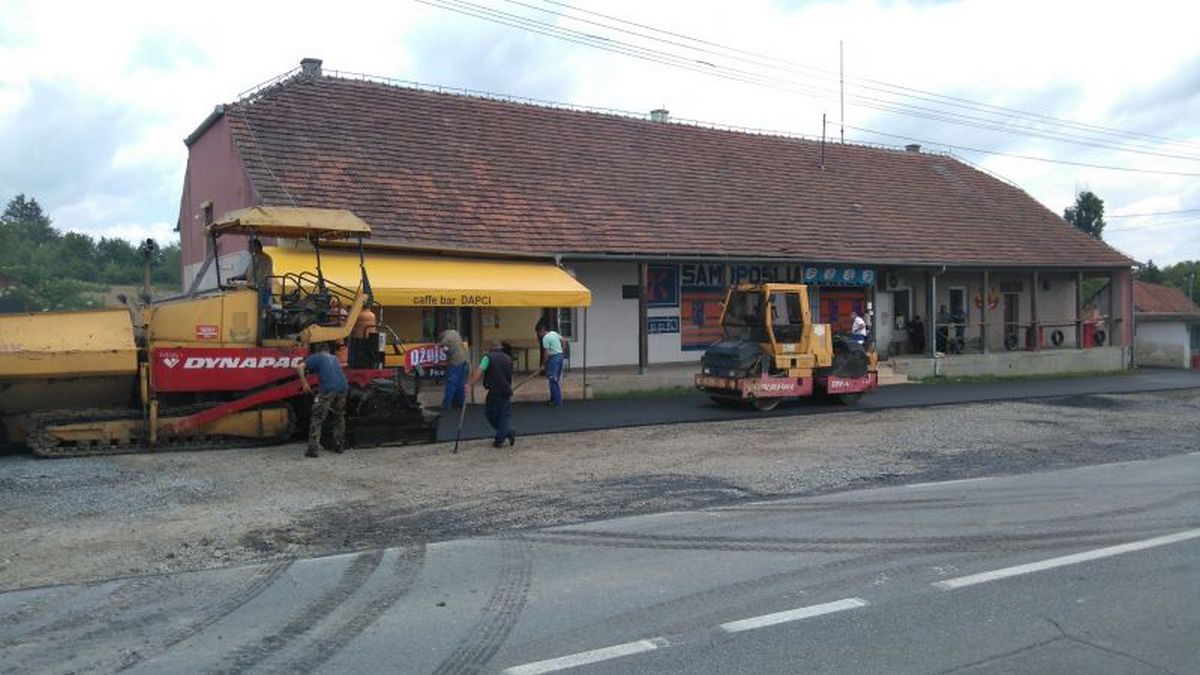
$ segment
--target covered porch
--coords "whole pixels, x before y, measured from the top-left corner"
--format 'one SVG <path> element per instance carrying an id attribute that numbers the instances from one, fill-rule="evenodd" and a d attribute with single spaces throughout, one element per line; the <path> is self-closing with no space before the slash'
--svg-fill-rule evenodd
<path id="1" fill-rule="evenodd" d="M 947 367 L 965 374 L 1027 374 L 1127 368 L 1132 339 L 1132 282 L 1130 269 L 993 268 L 939 267 L 882 268 L 873 309 L 876 345 L 882 359 L 888 360 L 915 377 L 926 377 Z M 1113 289 L 1093 304 L 1091 298 L 1099 288 Z M 1123 360 L 1112 355 L 1124 354 Z"/>

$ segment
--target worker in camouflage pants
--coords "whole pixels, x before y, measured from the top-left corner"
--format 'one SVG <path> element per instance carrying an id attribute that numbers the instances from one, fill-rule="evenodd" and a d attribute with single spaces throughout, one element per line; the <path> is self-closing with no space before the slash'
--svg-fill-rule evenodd
<path id="1" fill-rule="evenodd" d="M 318 391 L 313 401 L 309 425 L 309 438 L 306 457 L 317 457 L 321 448 L 321 436 L 325 421 L 332 415 L 334 452 L 341 453 L 345 451 L 345 414 L 348 386 L 341 364 L 330 352 L 327 343 L 319 343 L 314 346 L 314 352 L 296 367 L 305 392 L 311 394 L 312 390 L 307 380 L 307 371 L 313 371 L 318 377 Z"/>

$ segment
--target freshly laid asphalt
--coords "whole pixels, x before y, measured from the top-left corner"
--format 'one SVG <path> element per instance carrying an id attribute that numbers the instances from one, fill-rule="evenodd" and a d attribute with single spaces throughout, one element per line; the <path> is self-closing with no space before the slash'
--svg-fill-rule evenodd
<path id="1" fill-rule="evenodd" d="M 1043 380 L 1020 380 L 957 384 L 912 384 L 887 386 L 867 395 L 851 407 L 812 398 L 785 402 L 771 412 L 724 408 L 698 393 L 693 395 L 637 397 L 565 402 L 562 408 L 553 408 L 544 404 L 524 403 L 514 404 L 512 424 L 520 436 L 666 424 L 702 422 L 842 412 L 849 410 L 876 410 L 998 401 L 1105 394 L 1120 394 L 1200 388 L 1200 371 L 1144 369 L 1132 374 Z M 488 439 L 494 434 L 486 421 L 481 400 L 479 405 L 469 405 L 464 419 L 461 439 Z M 455 441 L 460 411 L 454 410 L 442 416 L 438 431 L 438 441 Z M 544 383 L 535 380 L 526 387 L 545 387 Z"/>

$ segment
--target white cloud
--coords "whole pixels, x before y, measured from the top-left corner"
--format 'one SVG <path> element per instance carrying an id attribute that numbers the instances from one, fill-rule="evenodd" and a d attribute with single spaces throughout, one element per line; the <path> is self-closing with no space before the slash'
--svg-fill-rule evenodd
<path id="1" fill-rule="evenodd" d="M 331 6 L 306 2 L 207 2 L 203 9 L 163 2 L 70 3 L 6 0 L 0 41 L 0 200 L 22 191 L 41 199 L 60 227 L 107 235 L 172 237 L 186 155 L 182 141 L 217 103 L 295 66 L 302 56 L 321 57 L 328 68 L 623 110 L 645 111 L 664 105 L 677 117 L 819 135 L 822 113 L 830 117 L 829 135 L 836 138 L 838 45 L 844 40 L 847 74 L 1075 120 L 1186 139 L 1198 145 L 1184 152 L 1200 157 L 1200 42 L 1194 38 L 1200 7 L 1166 0 L 1120 3 L 965 0 L 961 2 L 644 2 L 640 0 L 580 0 L 585 8 L 826 70 L 775 74 L 806 83 L 810 95 L 777 91 L 680 70 L 487 23 L 407 0 L 382 4 L 350 0 Z M 967 159 L 1012 180 L 1057 213 L 1073 201 L 1075 188 L 1086 186 L 1105 199 L 1110 213 L 1200 208 L 1197 178 L 1114 172 L 960 152 Z M 1200 173 L 1200 161 L 1166 159 L 992 133 L 869 109 L 859 97 L 879 93 L 851 87 L 846 118 L 851 125 L 935 141 L 1080 162 Z M 1137 258 L 1161 263 L 1200 256 L 1200 228 L 1113 220 L 1108 241 Z M 47 85 L 73 99 L 42 108 L 36 93 Z M 711 61 L 756 71 L 764 67 L 710 55 Z M 530 12 L 499 0 L 474 0 L 504 11 Z M 850 131 L 849 140 L 903 143 Z M 564 23 L 597 34 L 601 27 Z M 45 165 L 29 172 L 31 156 Z"/>

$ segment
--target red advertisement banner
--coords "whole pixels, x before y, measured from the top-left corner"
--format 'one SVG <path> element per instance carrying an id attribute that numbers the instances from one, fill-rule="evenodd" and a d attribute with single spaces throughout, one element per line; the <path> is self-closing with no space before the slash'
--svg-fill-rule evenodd
<path id="1" fill-rule="evenodd" d="M 406 345 L 404 355 L 404 366 L 406 371 L 410 371 L 417 367 L 424 369 L 435 367 L 444 367 L 447 363 L 447 354 L 445 348 L 436 343 L 422 343 L 424 344 Z"/>

